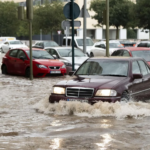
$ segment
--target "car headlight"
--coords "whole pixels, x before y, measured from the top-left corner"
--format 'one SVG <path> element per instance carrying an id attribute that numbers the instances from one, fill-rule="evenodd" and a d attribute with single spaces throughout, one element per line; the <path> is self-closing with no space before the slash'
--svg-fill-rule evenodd
<path id="1" fill-rule="evenodd" d="M 64 65 L 60 68 L 66 68 L 66 66 Z"/>
<path id="2" fill-rule="evenodd" d="M 56 94 L 65 94 L 65 88 L 61 87 L 53 87 L 53 93 Z"/>
<path id="3" fill-rule="evenodd" d="M 116 96 L 117 94 L 118 93 L 114 90 L 108 89 L 101 89 L 103 90 L 99 90 L 97 91 L 95 96 Z"/>
<path id="4" fill-rule="evenodd" d="M 37 67 L 40 68 L 48 68 L 44 65 L 37 64 Z"/>

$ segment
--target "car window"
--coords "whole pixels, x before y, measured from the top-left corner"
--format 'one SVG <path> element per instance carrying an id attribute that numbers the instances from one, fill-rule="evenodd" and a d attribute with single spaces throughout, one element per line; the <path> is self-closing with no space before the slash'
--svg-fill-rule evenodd
<path id="1" fill-rule="evenodd" d="M 150 43 L 149 44 L 148 42 L 147 47 L 150 47 Z"/>
<path id="2" fill-rule="evenodd" d="M 34 45 L 39 46 L 39 42 L 38 42 Z"/>
<path id="3" fill-rule="evenodd" d="M 7 42 L 3 43 L 8 45 L 10 43 Z"/>
<path id="4" fill-rule="evenodd" d="M 141 61 L 138 61 L 139 63 L 142 74 L 143 75 L 149 74 L 148 73 L 145 62 Z"/>
<path id="5" fill-rule="evenodd" d="M 130 56 L 129 52 L 126 50 L 123 51 L 123 56 Z"/>
<path id="6" fill-rule="evenodd" d="M 43 47 L 43 43 L 41 42 L 39 42 L 39 46 L 42 47 Z"/>
<path id="7" fill-rule="evenodd" d="M 134 61 L 132 64 L 132 74 L 141 74 L 139 66 L 137 61 Z"/>
<path id="8" fill-rule="evenodd" d="M 109 48 L 123 48 L 123 46 L 119 43 L 109 43 Z"/>
<path id="9" fill-rule="evenodd" d="M 48 41 L 44 42 L 44 47 L 55 47 L 60 46 L 54 41 Z"/>
<path id="10" fill-rule="evenodd" d="M 123 52 L 123 50 L 119 50 L 115 51 L 112 55 L 113 56 L 122 56 Z"/>
<path id="11" fill-rule="evenodd" d="M 104 48 L 105 50 L 106 46 L 104 44 L 100 44 L 99 46 L 100 48 Z"/>
<path id="12" fill-rule="evenodd" d="M 147 43 L 141 43 L 136 47 L 147 47 Z"/>
<path id="13" fill-rule="evenodd" d="M 61 57 L 72 57 L 72 48 L 65 48 L 64 46 L 64 49 L 57 49 L 57 51 Z M 85 53 L 84 55 L 83 51 L 80 50 L 75 48 L 74 51 L 74 56 L 77 57 L 85 57 Z"/>
<path id="14" fill-rule="evenodd" d="M 147 61 L 150 61 L 150 50 L 144 50 L 140 49 L 142 50 L 134 51 L 131 52 L 133 57 L 139 57 L 143 58 Z"/>
<path id="15" fill-rule="evenodd" d="M 55 55 L 58 57 L 59 57 L 57 52 L 55 52 L 57 51 L 53 49 L 49 49 L 49 52 L 52 56 Z"/>
<path id="16" fill-rule="evenodd" d="M 93 46 L 94 44 L 92 40 L 90 39 L 85 39 L 85 45 L 88 46 Z M 77 42 L 79 46 L 83 46 L 83 39 L 76 39 Z"/>
<path id="17" fill-rule="evenodd" d="M 9 54 L 9 56 L 13 57 L 17 57 L 17 54 L 18 50 L 11 50 Z"/>
<path id="18" fill-rule="evenodd" d="M 20 44 L 24 44 L 20 41 L 10 41 L 9 43 L 13 45 Z"/>
<path id="19" fill-rule="evenodd" d="M 21 56 L 25 59 L 27 59 L 26 55 L 25 55 L 24 51 L 20 50 L 18 50 L 17 58 L 20 58 Z"/>
<path id="20" fill-rule="evenodd" d="M 150 73 L 150 69 L 146 64 L 146 66 L 148 73 Z"/>

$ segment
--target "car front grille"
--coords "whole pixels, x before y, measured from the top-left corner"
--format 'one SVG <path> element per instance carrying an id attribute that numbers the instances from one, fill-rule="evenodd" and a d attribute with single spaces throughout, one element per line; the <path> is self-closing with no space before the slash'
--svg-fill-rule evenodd
<path id="1" fill-rule="evenodd" d="M 66 96 L 69 97 L 86 97 L 87 98 L 88 97 L 89 98 L 93 96 L 94 89 L 93 88 L 89 88 L 75 87 L 67 87 L 66 90 Z"/>
<path id="2" fill-rule="evenodd" d="M 49 66 L 50 69 L 60 69 L 60 66 Z"/>

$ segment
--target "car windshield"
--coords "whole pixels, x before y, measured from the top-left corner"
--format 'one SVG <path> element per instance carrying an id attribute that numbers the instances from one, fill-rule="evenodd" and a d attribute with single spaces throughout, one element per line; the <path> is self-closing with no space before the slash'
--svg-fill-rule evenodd
<path id="1" fill-rule="evenodd" d="M 90 39 L 86 39 L 85 42 L 86 46 L 93 46 L 94 44 L 92 40 Z M 83 46 L 83 39 L 76 39 L 77 42 L 79 46 Z"/>
<path id="2" fill-rule="evenodd" d="M 57 49 L 58 52 L 61 57 L 72 57 L 72 48 L 67 49 L 69 48 L 65 48 L 63 49 Z M 85 57 L 85 54 L 80 50 L 75 48 L 74 51 L 74 56 L 77 57 Z"/>
<path id="3" fill-rule="evenodd" d="M 79 69 L 78 71 L 77 69 L 76 75 L 92 75 L 109 76 L 127 76 L 128 72 L 128 61 L 124 61 L 116 60 L 115 61 L 111 60 L 89 60 L 85 62 Z"/>
<path id="4" fill-rule="evenodd" d="M 133 51 L 131 52 L 133 57 L 138 57 L 143 58 L 147 61 L 150 61 L 150 49 L 149 51 L 147 50 L 148 51 L 141 50 L 139 51 Z"/>
<path id="5" fill-rule="evenodd" d="M 20 41 L 10 41 L 9 43 L 13 45 L 16 44 L 24 44 Z"/>
<path id="6" fill-rule="evenodd" d="M 123 48 L 123 46 L 119 43 L 109 43 L 109 48 Z"/>
<path id="7" fill-rule="evenodd" d="M 52 41 L 48 41 L 44 43 L 44 46 L 47 47 L 55 47 L 59 46 L 56 42 Z"/>
<path id="8" fill-rule="evenodd" d="M 33 49 L 32 54 L 33 59 L 54 59 L 53 56 L 50 55 L 47 51 L 43 50 L 34 50 Z M 30 50 L 26 51 L 27 54 L 30 58 L 30 51 L 28 51 Z"/>

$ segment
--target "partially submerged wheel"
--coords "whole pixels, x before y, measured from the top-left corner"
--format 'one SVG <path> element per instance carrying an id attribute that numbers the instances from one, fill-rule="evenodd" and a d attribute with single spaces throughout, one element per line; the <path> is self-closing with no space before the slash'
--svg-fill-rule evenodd
<path id="1" fill-rule="evenodd" d="M 29 78 L 30 76 L 30 68 L 28 67 L 25 72 L 25 77 Z"/>
<path id="2" fill-rule="evenodd" d="M 7 74 L 7 69 L 6 65 L 3 65 L 1 69 L 2 70 L 2 74 Z"/>
<path id="3" fill-rule="evenodd" d="M 94 57 L 94 55 L 91 51 L 90 56 L 90 57 Z"/>
<path id="4" fill-rule="evenodd" d="M 125 91 L 122 93 L 122 95 L 120 101 L 121 102 L 128 102 L 130 99 L 129 93 Z"/>

